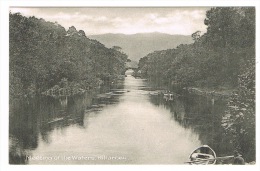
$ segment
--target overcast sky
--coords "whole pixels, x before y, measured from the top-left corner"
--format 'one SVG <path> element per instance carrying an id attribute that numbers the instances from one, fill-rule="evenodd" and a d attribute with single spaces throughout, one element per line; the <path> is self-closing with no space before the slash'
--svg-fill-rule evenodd
<path id="1" fill-rule="evenodd" d="M 171 34 L 175 34 L 190 35 L 195 32 L 199 30 L 205 33 L 206 29 L 206 25 L 205 27 L 204 22 L 206 12 L 209 8 L 161 8 L 132 8 L 127 8 L 10 8 L 12 13 L 19 12 L 26 16 L 34 16 L 38 18 L 42 18 L 48 21 L 57 22 L 61 25 L 67 29 L 71 26 L 75 26 L 79 30 L 84 30 L 87 35 L 95 34 L 112 33 L 118 33 L 129 34 L 153 32 L 159 32 Z"/>

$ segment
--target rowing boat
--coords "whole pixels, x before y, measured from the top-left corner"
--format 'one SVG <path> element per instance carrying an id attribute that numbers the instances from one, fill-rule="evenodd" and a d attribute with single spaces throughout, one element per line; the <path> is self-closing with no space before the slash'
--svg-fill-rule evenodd
<path id="1" fill-rule="evenodd" d="M 192 164 L 201 165 L 214 165 L 216 162 L 216 154 L 212 148 L 211 149 L 208 145 L 204 145 L 200 147 L 199 147 L 192 152 L 189 157 L 190 161 L 188 163 Z"/>

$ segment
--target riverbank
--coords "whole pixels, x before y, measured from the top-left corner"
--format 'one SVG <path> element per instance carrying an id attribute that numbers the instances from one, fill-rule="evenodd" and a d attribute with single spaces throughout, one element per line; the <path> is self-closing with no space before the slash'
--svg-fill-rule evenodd
<path id="1" fill-rule="evenodd" d="M 192 87 L 183 88 L 189 92 L 189 93 L 193 94 L 209 97 L 213 98 L 217 98 L 226 99 L 230 97 L 235 90 L 236 89 L 216 89 L 202 88 Z"/>

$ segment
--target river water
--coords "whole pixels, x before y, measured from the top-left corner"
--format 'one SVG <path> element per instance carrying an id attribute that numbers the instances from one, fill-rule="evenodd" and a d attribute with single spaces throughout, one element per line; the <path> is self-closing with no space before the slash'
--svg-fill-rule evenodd
<path id="1" fill-rule="evenodd" d="M 166 99 L 157 90 L 150 87 L 146 80 L 140 79 L 136 79 L 129 74 L 127 77 L 109 89 L 100 94 L 89 93 L 79 96 L 56 99 L 49 97 L 39 97 L 10 103 L 10 123 L 9 146 L 9 160 L 11 164 L 184 164 L 188 159 L 189 154 L 197 147 L 203 144 L 208 144 L 214 147 L 217 152 L 224 149 L 219 148 L 213 135 L 216 123 L 218 119 L 211 115 L 220 111 L 224 107 L 215 109 L 210 100 L 197 97 Z"/>

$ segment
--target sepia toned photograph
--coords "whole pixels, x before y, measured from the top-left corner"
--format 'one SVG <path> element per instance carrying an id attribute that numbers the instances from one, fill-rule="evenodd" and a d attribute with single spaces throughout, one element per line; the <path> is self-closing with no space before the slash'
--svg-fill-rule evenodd
<path id="1" fill-rule="evenodd" d="M 141 7 L 27 7 L 11 6 L 9 10 L 9 101 L 8 160 L 10 165 L 162 165 L 256 165 L 255 72 L 256 68 L 256 8 L 252 6 L 229 6 Z"/>

